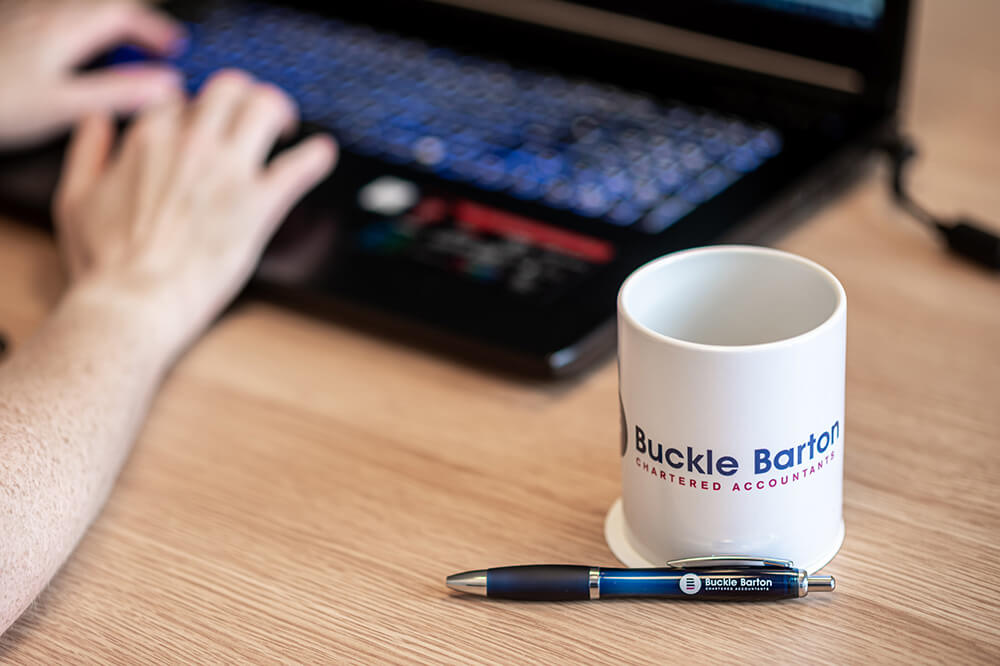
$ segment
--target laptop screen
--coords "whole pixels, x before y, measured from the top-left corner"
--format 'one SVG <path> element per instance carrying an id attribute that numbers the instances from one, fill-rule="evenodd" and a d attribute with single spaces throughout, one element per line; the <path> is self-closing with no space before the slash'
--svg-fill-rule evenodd
<path id="1" fill-rule="evenodd" d="M 884 0 L 726 0 L 729 2 L 755 6 L 796 15 L 802 17 L 827 22 L 846 27 L 865 29 L 872 29 L 876 27 L 884 11 Z"/>
<path id="2" fill-rule="evenodd" d="M 910 0 L 691 0 L 665 2 L 661 0 L 570 0 L 571 4 L 587 6 L 607 13 L 622 14 L 697 32 L 851 68 L 875 79 L 894 79 L 898 74 L 900 55 Z"/>
<path id="3" fill-rule="evenodd" d="M 743 7 L 750 11 L 771 13 L 772 18 L 778 17 L 827 25 L 838 28 L 871 30 L 877 28 L 885 10 L 885 0 L 701 0 L 696 2 L 668 3 L 640 0 L 570 0 L 574 2 L 613 12 L 633 14 L 667 22 L 671 22 L 678 17 L 692 16 L 708 11 L 714 13 L 719 23 L 724 22 L 731 16 L 726 12 Z"/>

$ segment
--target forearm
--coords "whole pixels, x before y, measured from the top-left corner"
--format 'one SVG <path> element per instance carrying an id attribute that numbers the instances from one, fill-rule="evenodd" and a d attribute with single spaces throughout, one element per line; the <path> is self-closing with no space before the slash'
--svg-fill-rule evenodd
<path id="1" fill-rule="evenodd" d="M 62 565 L 102 506 L 136 435 L 155 390 L 177 350 L 161 332 L 151 311 L 137 301 L 112 298 L 91 287 L 71 290 L 33 338 L 0 367 L 0 634 L 14 622 Z"/>

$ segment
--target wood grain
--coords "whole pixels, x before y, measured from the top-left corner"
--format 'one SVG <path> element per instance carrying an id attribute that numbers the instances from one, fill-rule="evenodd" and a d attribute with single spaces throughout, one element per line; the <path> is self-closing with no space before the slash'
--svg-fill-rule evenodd
<path id="1" fill-rule="evenodd" d="M 601 536 L 605 512 L 618 493 L 616 373 L 610 361 L 574 384 L 519 383 L 260 303 L 248 303 L 225 318 L 171 374 L 105 511 L 51 586 L 0 642 L 0 660 L 28 664 L 92 662 L 554 662 L 1000 662 L 1000 280 L 956 260 L 889 202 L 882 173 L 878 173 L 784 239 L 780 246 L 822 262 L 842 279 L 850 302 L 844 548 L 826 570 L 839 578 L 837 593 L 779 605 L 625 602 L 562 604 L 485 603 L 448 594 L 442 583 L 446 573 L 480 566 L 539 561 L 615 564 Z M 968 1 L 923 4 L 905 116 L 926 157 L 913 167 L 913 188 L 934 211 L 971 213 L 1000 223 L 1000 63 L 995 44 L 1000 3 Z M 0 222 L 0 326 L 16 343 L 27 338 L 57 296 L 61 278 L 50 238 L 10 222 Z"/>

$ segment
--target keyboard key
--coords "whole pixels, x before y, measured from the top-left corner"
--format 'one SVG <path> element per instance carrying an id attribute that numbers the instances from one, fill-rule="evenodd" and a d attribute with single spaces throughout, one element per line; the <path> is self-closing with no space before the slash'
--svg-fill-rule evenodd
<path id="1" fill-rule="evenodd" d="M 754 137 L 750 141 L 750 147 L 760 156 L 765 158 L 774 156 L 781 150 L 781 140 L 777 132 L 770 128 L 765 128 L 760 129 Z"/>
<path id="2" fill-rule="evenodd" d="M 574 196 L 574 190 L 570 182 L 564 178 L 556 178 L 551 184 L 547 192 L 544 196 L 544 201 L 554 208 L 563 208 L 568 207 Z"/>
<path id="3" fill-rule="evenodd" d="M 708 188 L 699 180 L 695 180 L 690 182 L 678 191 L 676 196 L 689 203 L 695 205 L 702 203 L 710 198 L 711 194 Z"/>
<path id="4" fill-rule="evenodd" d="M 658 233 L 671 226 L 690 212 L 695 206 L 689 202 L 677 197 L 673 197 L 665 201 L 647 215 L 643 220 L 640 227 L 642 231 L 653 234 Z"/>
<path id="5" fill-rule="evenodd" d="M 679 166 L 675 165 L 663 167 L 658 173 L 657 178 L 660 188 L 662 194 L 669 194 L 675 192 L 682 187 L 688 182 L 687 176 Z"/>
<path id="6" fill-rule="evenodd" d="M 742 146 L 732 151 L 722 159 L 721 164 L 727 168 L 742 173 L 747 173 L 752 171 L 758 167 L 762 162 L 762 158 L 747 146 Z"/>
<path id="7" fill-rule="evenodd" d="M 640 179 L 636 181 L 631 201 L 636 206 L 644 210 L 652 206 L 662 198 L 662 191 L 655 179 Z"/>
<path id="8" fill-rule="evenodd" d="M 419 164 L 429 167 L 434 168 L 441 166 L 444 162 L 447 156 L 447 149 L 444 143 L 439 137 L 433 136 L 424 136 L 415 142 L 412 147 L 412 152 L 414 157 Z"/>
<path id="9" fill-rule="evenodd" d="M 711 168 L 705 172 L 699 177 L 698 182 L 704 189 L 706 194 L 706 198 L 710 198 L 715 196 L 724 190 L 739 178 L 741 174 L 721 167 L 716 166 Z"/>
<path id="10" fill-rule="evenodd" d="M 616 198 L 600 183 L 594 182 L 590 183 L 584 183 L 578 186 L 571 204 L 573 210 L 579 214 L 588 217 L 599 217 L 608 211 L 615 202 Z"/>
<path id="11" fill-rule="evenodd" d="M 506 171 L 503 158 L 493 153 L 485 153 L 474 161 L 474 176 L 477 184 L 487 189 L 498 189 L 502 187 L 505 180 Z"/>
<path id="12" fill-rule="evenodd" d="M 645 209 L 630 202 L 622 202 L 618 204 L 607 214 L 605 219 L 613 224 L 620 226 L 629 226 L 637 222 L 642 216 Z"/>

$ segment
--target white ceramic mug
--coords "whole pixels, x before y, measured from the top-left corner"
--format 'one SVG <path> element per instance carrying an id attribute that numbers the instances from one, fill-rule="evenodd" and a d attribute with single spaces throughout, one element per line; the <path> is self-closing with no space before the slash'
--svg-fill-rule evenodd
<path id="1" fill-rule="evenodd" d="M 605 532 L 614 554 L 629 566 L 662 566 L 668 560 L 696 556 L 737 554 L 786 558 L 812 573 L 828 563 L 843 541 L 842 488 L 845 434 L 844 403 L 846 332 L 846 294 L 831 272 L 805 258 L 773 249 L 749 246 L 713 246 L 670 254 L 639 268 L 623 283 L 618 300 L 619 367 L 622 414 L 622 497 L 609 511 Z"/>

